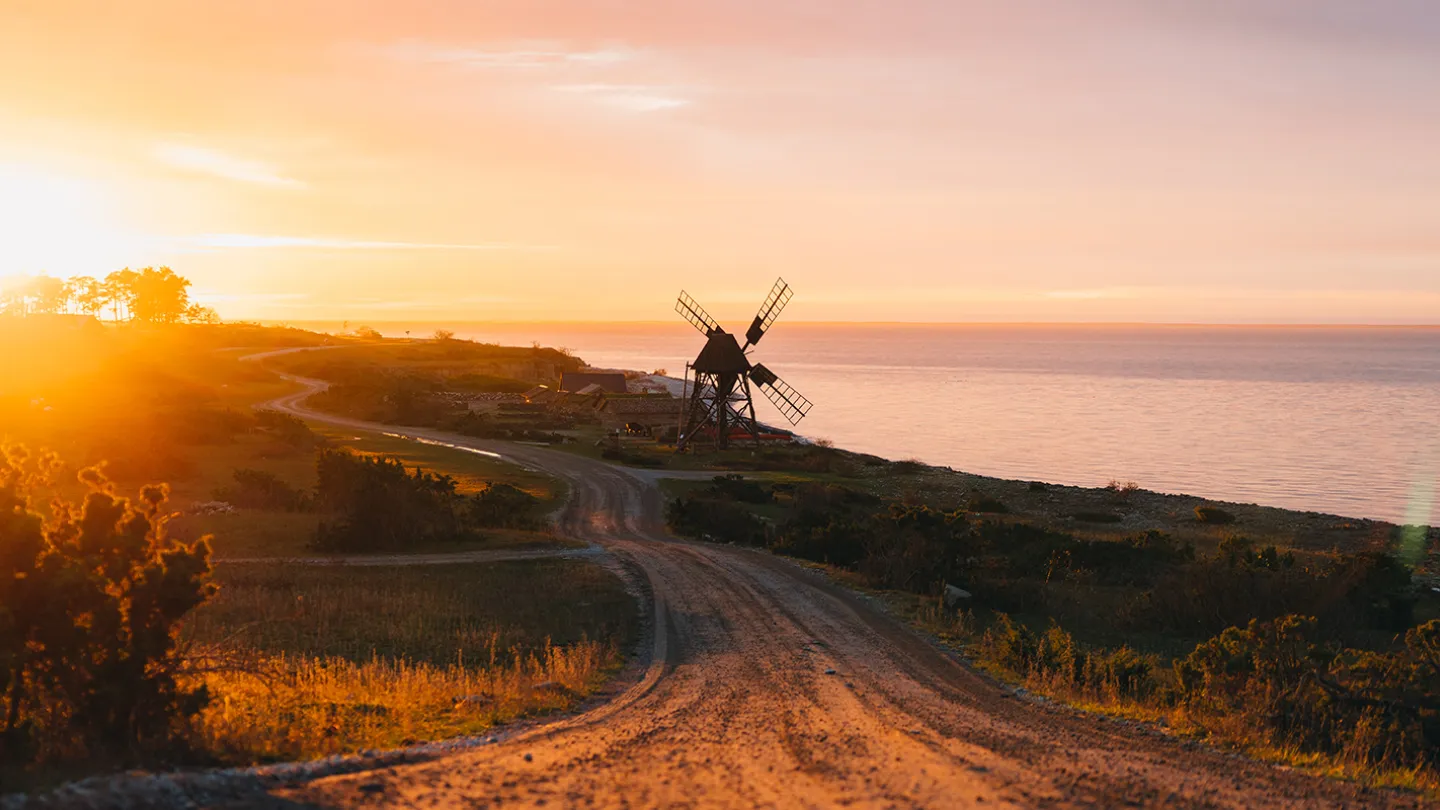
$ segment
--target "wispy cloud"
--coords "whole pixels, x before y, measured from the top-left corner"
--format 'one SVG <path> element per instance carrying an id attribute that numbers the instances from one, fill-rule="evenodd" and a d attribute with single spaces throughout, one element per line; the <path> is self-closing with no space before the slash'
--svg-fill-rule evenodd
<path id="1" fill-rule="evenodd" d="M 282 174 L 279 169 L 265 162 L 237 156 L 215 148 L 179 142 L 162 142 L 153 147 L 152 156 L 160 162 L 174 168 L 205 174 L 239 182 L 283 188 L 297 189 L 305 187 L 305 183 Z"/>
<path id="2" fill-rule="evenodd" d="M 560 43 L 550 42 L 520 43 L 506 47 L 493 48 L 460 47 L 415 40 L 408 40 L 388 48 L 389 53 L 395 58 L 407 61 L 449 65 L 477 69 L 535 69 L 551 67 L 601 67 L 628 62 L 637 58 L 638 51 L 619 46 L 594 49 L 570 49 Z"/>
<path id="3" fill-rule="evenodd" d="M 1053 299 L 1072 300 L 1130 299 L 1138 297 L 1139 291 L 1133 288 L 1115 287 L 1103 288 L 1056 290 L 1046 292 L 1045 297 Z"/>
<path id="4" fill-rule="evenodd" d="M 336 250 L 443 250 L 466 251 L 511 250 L 552 250 L 552 246 L 498 242 L 482 243 L 443 243 L 344 239 L 340 238 L 233 233 L 214 233 L 182 238 L 180 242 L 185 246 L 198 249 L 275 248 L 302 248 Z"/>
<path id="5" fill-rule="evenodd" d="M 678 94 L 674 89 L 660 86 L 633 84 L 572 84 L 553 86 L 558 91 L 585 95 L 602 104 L 634 112 L 654 112 L 682 107 L 691 103 L 690 99 Z"/>

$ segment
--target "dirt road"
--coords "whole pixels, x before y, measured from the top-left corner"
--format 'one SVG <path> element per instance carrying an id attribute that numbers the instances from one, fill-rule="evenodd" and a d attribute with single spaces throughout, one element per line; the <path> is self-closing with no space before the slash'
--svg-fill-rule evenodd
<path id="1" fill-rule="evenodd" d="M 366 424 L 311 412 L 300 403 L 322 383 L 304 381 L 307 390 L 271 403 L 278 409 L 334 424 L 456 444 L 496 453 L 568 480 L 573 496 L 560 517 L 564 534 L 597 544 L 644 573 L 653 594 L 653 647 L 648 669 L 617 697 L 596 709 L 497 742 L 426 762 L 318 780 L 270 794 L 273 804 L 319 806 L 775 807 L 1152 806 L 1307 807 L 1418 806 L 1417 798 L 1364 789 L 1205 750 L 1142 729 L 1018 698 L 939 652 L 858 597 L 786 561 L 748 550 L 675 542 L 660 527 L 661 499 L 650 475 L 543 448 L 474 440 L 428 431 Z"/>

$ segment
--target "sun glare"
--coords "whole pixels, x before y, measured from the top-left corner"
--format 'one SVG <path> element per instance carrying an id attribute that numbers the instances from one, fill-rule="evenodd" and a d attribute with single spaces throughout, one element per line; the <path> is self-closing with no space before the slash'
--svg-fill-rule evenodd
<path id="1" fill-rule="evenodd" d="M 127 246 L 134 240 L 114 222 L 106 193 L 94 183 L 11 164 L 0 164 L 0 279 L 21 275 L 47 274 L 57 276 L 81 274 L 102 275 L 123 263 Z"/>

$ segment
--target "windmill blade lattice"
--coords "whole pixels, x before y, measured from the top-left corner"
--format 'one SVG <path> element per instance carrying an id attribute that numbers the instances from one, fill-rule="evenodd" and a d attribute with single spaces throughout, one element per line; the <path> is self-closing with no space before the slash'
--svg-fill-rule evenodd
<path id="1" fill-rule="evenodd" d="M 756 345 L 772 325 L 793 295 L 789 285 L 781 278 L 776 282 L 746 333 L 747 347 Z"/>
<path id="2" fill-rule="evenodd" d="M 708 336 L 712 335 L 721 330 L 719 324 L 686 292 L 682 290 L 676 305 L 675 310 L 698 330 Z"/>
<path id="3" fill-rule="evenodd" d="M 752 369 L 751 378 L 760 388 L 763 394 L 776 406 L 792 425 L 796 425 L 806 416 L 813 405 L 809 400 L 763 365 L 758 364 Z"/>

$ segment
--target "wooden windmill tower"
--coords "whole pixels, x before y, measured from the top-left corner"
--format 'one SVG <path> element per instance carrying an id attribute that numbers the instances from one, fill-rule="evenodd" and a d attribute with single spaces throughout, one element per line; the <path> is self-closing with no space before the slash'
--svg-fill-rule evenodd
<path id="1" fill-rule="evenodd" d="M 749 353 L 773 324 L 792 296 L 789 285 L 779 278 L 745 334 L 746 342 L 742 347 L 734 335 L 727 332 L 687 293 L 682 290 L 675 310 L 707 337 L 707 342 L 689 368 L 694 372 L 693 388 L 689 391 L 677 442 L 677 450 L 682 451 L 698 442 L 712 443 L 718 450 L 727 448 L 733 436 L 749 437 L 759 444 L 760 429 L 756 419 L 752 391 L 752 383 L 774 404 L 792 425 L 798 424 L 812 407 L 811 402 L 763 365 L 750 362 Z"/>

